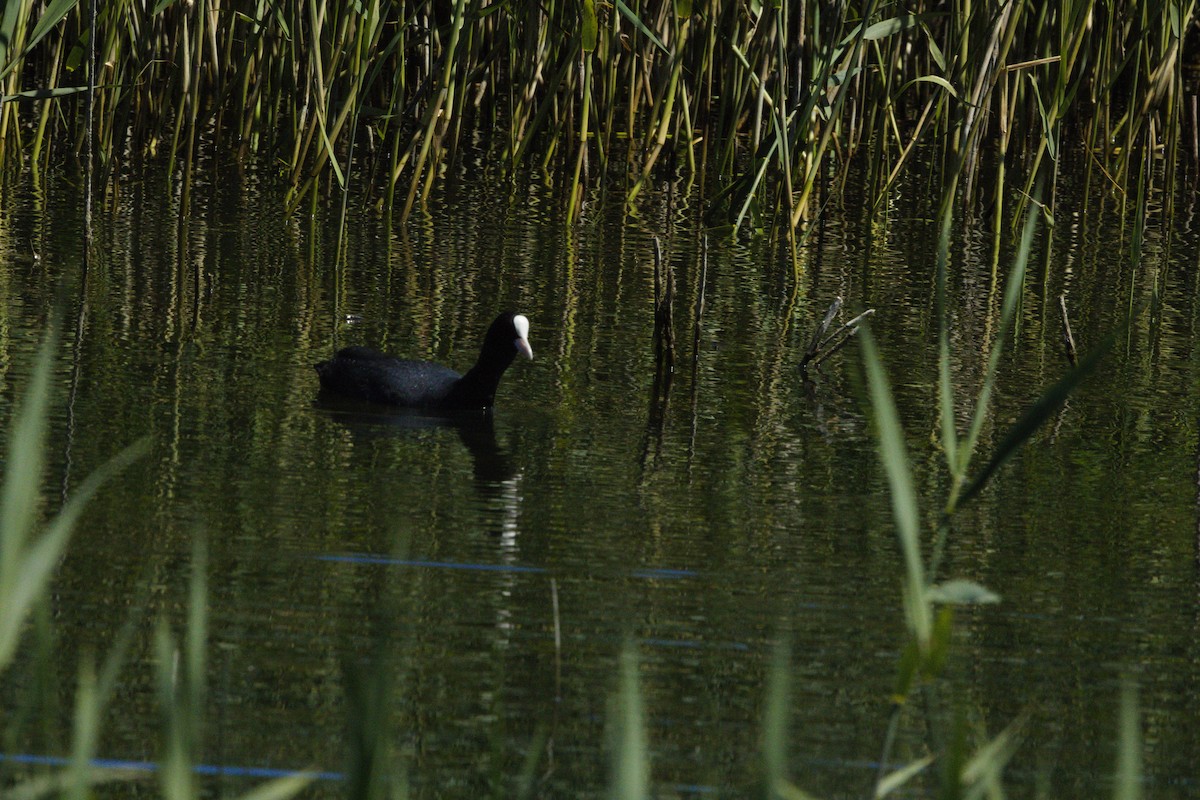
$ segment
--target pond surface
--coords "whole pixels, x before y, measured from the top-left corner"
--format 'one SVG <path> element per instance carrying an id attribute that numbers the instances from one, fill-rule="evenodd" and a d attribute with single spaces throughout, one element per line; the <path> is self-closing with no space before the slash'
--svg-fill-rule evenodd
<path id="1" fill-rule="evenodd" d="M 703 239 L 686 186 L 648 196 L 634 216 L 596 197 L 576 230 L 563 225 L 564 202 L 534 177 L 506 193 L 487 190 L 471 164 L 440 187 L 426 211 L 402 228 L 351 204 L 340 265 L 335 207 L 314 219 L 283 216 L 281 195 L 252 171 L 195 188 L 186 214 L 160 174 L 128 181 L 97 223 L 98 257 L 83 273 L 78 192 L 60 177 L 43 193 L 10 186 L 0 200 L 0 418 L 7 423 L 64 286 L 46 488 L 49 507 L 124 445 L 150 435 L 151 454 L 105 487 L 87 510 L 53 587 L 54 669 L 24 661 L 5 676 L 5 706 L 36 712 L 5 744 L 8 759 L 67 754 L 72 690 L 83 654 L 104 654 L 135 606 L 145 610 L 104 729 L 101 756 L 140 763 L 157 759 L 160 736 L 152 665 L 155 622 L 182 626 L 195 537 L 207 541 L 210 624 L 204 763 L 231 769 L 207 780 L 226 794 L 251 788 L 254 770 L 323 769 L 317 794 L 339 795 L 346 756 L 346 671 L 381 653 L 393 681 L 395 741 L 416 797 L 513 797 L 532 749 L 539 797 L 603 796 L 608 782 L 606 728 L 623 642 L 636 643 L 658 796 L 747 796 L 758 778 L 763 697 L 774 642 L 790 634 L 793 670 L 791 773 L 804 789 L 825 797 L 866 796 L 882 750 L 903 629 L 900 556 L 864 399 L 859 348 L 853 343 L 806 383 L 796 368 L 816 322 L 837 295 L 852 313 L 871 306 L 930 521 L 945 495 L 945 470 L 936 446 L 936 328 L 932 299 L 935 227 L 919 186 L 899 190 L 893 207 L 874 212 L 852 194 L 803 243 L 799 275 L 760 237 Z M 1110 793 L 1121 676 L 1139 683 L 1148 791 L 1157 798 L 1200 794 L 1200 579 L 1196 552 L 1200 287 L 1194 197 L 1169 227 L 1153 217 L 1136 267 L 1120 209 L 1093 196 L 1088 216 L 1068 189 L 1054 228 L 1040 236 L 980 450 L 981 465 L 1022 410 L 1065 371 L 1057 297 L 1065 291 L 1081 350 L 1088 351 L 1133 307 L 1135 320 L 1084 386 L 956 521 L 940 577 L 972 578 L 1001 595 L 1002 603 L 958 612 L 953 654 L 937 702 L 964 711 L 974 731 L 991 736 L 1025 712 L 1024 741 L 1008 773 L 1013 796 L 1091 797 Z M 535 360 L 515 363 L 501 385 L 494 416 L 448 421 L 319 404 L 313 364 L 344 344 L 366 344 L 467 369 L 490 319 L 506 308 L 528 315 Z M 954 344 L 964 426 L 999 308 L 987 220 L 969 220 L 955 245 Z M 657 235 L 675 274 L 675 370 L 668 385 L 655 380 L 652 238 Z M 931 747 L 921 712 L 906 716 L 899 756 L 916 757 Z M 1003 238 L 1002 279 L 1013 243 Z"/>

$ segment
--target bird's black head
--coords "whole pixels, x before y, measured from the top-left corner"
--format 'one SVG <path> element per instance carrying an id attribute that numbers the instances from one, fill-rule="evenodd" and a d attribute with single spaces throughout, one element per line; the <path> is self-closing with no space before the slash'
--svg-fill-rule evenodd
<path id="1" fill-rule="evenodd" d="M 518 353 L 525 355 L 528 359 L 533 359 L 533 353 L 528 341 L 529 323 L 527 318 L 523 315 L 510 312 L 506 312 L 499 315 L 491 325 L 485 337 L 481 359 L 501 361 L 506 367 Z"/>

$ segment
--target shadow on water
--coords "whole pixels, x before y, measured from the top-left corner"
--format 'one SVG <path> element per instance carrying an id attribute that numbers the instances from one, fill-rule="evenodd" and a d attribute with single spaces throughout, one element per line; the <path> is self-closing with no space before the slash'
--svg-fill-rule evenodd
<path id="1" fill-rule="evenodd" d="M 497 442 L 492 411 L 439 412 L 402 408 L 394 408 L 343 397 L 321 390 L 312 404 L 314 409 L 346 427 L 355 438 L 368 439 L 394 435 L 406 431 L 441 429 L 453 429 L 472 457 L 474 489 L 482 500 L 506 500 L 519 476 L 512 458 Z M 500 535 L 504 527 L 501 523 L 501 530 L 491 531 Z"/>

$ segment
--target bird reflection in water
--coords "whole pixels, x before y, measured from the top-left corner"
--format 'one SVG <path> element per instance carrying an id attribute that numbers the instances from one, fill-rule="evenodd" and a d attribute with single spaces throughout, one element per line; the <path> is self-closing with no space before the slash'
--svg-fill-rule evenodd
<path id="1" fill-rule="evenodd" d="M 471 456 L 474 488 L 487 514 L 487 530 L 510 546 L 515 546 L 520 499 L 519 487 L 521 476 L 511 457 L 498 443 L 492 410 L 449 412 L 435 412 L 386 406 L 353 399 L 322 390 L 313 404 L 315 409 L 347 428 L 356 440 L 402 435 L 406 432 L 453 429 Z"/>

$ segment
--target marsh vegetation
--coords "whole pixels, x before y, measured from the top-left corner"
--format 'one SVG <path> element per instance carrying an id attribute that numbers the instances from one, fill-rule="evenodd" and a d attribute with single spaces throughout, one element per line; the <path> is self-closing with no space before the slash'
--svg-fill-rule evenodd
<path id="1" fill-rule="evenodd" d="M 13 1 L 6 6 L 0 37 L 0 166 L 40 173 L 95 153 L 95 183 L 110 200 L 148 157 L 168 160 L 170 178 L 187 186 L 195 169 L 222 170 L 251 158 L 271 164 L 286 188 L 290 208 L 360 186 L 365 203 L 408 215 L 471 140 L 482 140 L 491 167 L 480 177 L 503 191 L 507 178 L 531 162 L 555 182 L 572 219 L 601 196 L 633 204 L 649 181 L 699 183 L 709 225 L 767 227 L 791 239 L 829 203 L 842 200 L 850 165 L 865 164 L 864 196 L 884 205 L 899 175 L 919 163 L 929 189 L 1008 220 L 1011 198 L 1027 195 L 1039 173 L 1050 177 L 1045 204 L 1054 208 L 1054 176 L 1065 162 L 1087 171 L 1116 202 L 1133 204 L 1155 187 L 1170 199 L 1175 182 L 1198 168 L 1193 2 L 916 3 L 902 7 L 887 3 L 581 2 L 286 2 L 231 9 L 208 2 L 104 3 Z"/>
<path id="2" fill-rule="evenodd" d="M 32 253 L 34 282 L 60 283 L 29 305 L 49 330 L 60 305 L 75 313 L 71 415 L 89 335 L 100 339 L 114 381 L 133 386 L 150 374 L 156 399 L 170 398 L 171 420 L 145 423 L 166 442 L 133 444 L 68 493 L 70 466 L 44 462 L 56 339 L 50 335 L 9 425 L 0 534 L 0 671 L 17 662 L 26 677 L 54 659 L 51 582 L 86 498 L 157 449 L 150 500 L 187 553 L 186 597 L 150 623 L 155 705 L 161 717 L 156 790 L 180 800 L 201 795 L 210 623 L 207 537 L 174 517 L 188 472 L 189 422 L 233 433 L 219 443 L 224 471 L 255 487 L 226 509 L 222 476 L 209 495 L 218 531 L 256 541 L 254 527 L 325 525 L 331 549 L 383 523 L 339 495 L 385 504 L 327 476 L 345 468 L 373 486 L 390 451 L 318 420 L 301 400 L 309 387 L 277 367 L 354 335 L 363 310 L 378 338 L 406 341 L 418 334 L 454 351 L 477 322 L 456 300 L 539 303 L 555 373 L 536 387 L 559 402 L 556 425 L 525 436 L 549 463 L 613 479 L 604 488 L 637 507 L 599 508 L 595 528 L 649 528 L 646 558 L 696 553 L 662 533 L 685 519 L 709 533 L 757 542 L 728 486 L 754 492 L 818 468 L 837 489 L 874 475 L 890 501 L 885 565 L 872 574 L 886 585 L 886 617 L 904 620 L 888 665 L 890 697 L 864 682 L 856 690 L 880 702 L 870 779 L 845 791 L 879 797 L 901 790 L 948 798 L 1003 796 L 1004 771 L 1031 725 L 1032 710 L 985 721 L 948 686 L 947 667 L 968 644 L 957 620 L 1013 591 L 963 572 L 960 543 L 1007 516 L 999 501 L 977 514 L 1006 465 L 1051 423 L 1057 435 L 1068 399 L 1122 341 L 1124 364 L 1187 363 L 1187 338 L 1170 339 L 1171 294 L 1185 330 L 1196 321 L 1186 282 L 1170 270 L 1176 214 L 1191 215 L 1200 167 L 1195 2 L 814 3 L 570 2 L 280 2 L 227 8 L 211 1 L 90 4 L 10 0 L 0 19 L 0 184 L 87 198 L 102 219 L 99 241 L 130 247 L 122 267 L 98 259 L 73 273 L 49 223 L 0 212 L 0 250 Z M 438 684 L 437 658 L 417 658 L 386 634 L 363 660 L 352 637 L 316 660 L 342 661 L 306 701 L 320 707 L 335 688 L 349 723 L 338 786 L 357 798 L 421 794 L 420 751 L 396 725 L 411 673 Z M 88 652 L 77 665 L 68 766 L 35 774 L 5 762 L 11 785 L 28 795 L 87 796 L 93 783 L 131 776 L 94 765 L 105 717 L 144 621 L 143 597 L 100 663 Z M 797 683 L 795 622 L 786 591 L 774 614 L 755 702 L 755 787 L 766 797 L 804 798 L 792 726 Z M 638 645 L 611 638 L 599 662 L 610 679 L 607 731 L 594 737 L 613 759 L 605 779 L 614 797 L 652 796 L 655 745 Z M 879 305 L 882 331 L 840 351 L 838 392 L 862 402 L 872 467 L 845 455 L 848 411 L 830 414 L 797 369 L 799 353 L 830 298 L 850 286 L 853 313 Z M 563 651 L 555 576 L 551 624 L 543 595 L 513 605 L 554 634 L 536 653 L 555 666 L 555 719 L 528 731 L 492 731 L 492 794 L 532 796 L 553 783 Z M 482 184 L 510 214 L 527 196 L 562 208 L 541 222 L 555 246 L 497 244 L 440 234 L 424 211 L 449 181 Z M 862 256 L 822 285 L 817 266 L 828 219 L 857 204 L 867 250 L 895 239 L 893 216 L 902 212 L 928 237 L 911 283 Z M 187 221 L 233 169 L 240 184 L 269 183 L 285 244 L 224 247 L 219 226 L 197 233 Z M 498 529 L 498 562 L 518 552 L 507 537 L 524 511 L 516 468 L 470 446 L 482 518 Z M 1102 700 L 1119 729 L 1111 759 L 1116 797 L 1139 797 L 1142 775 L 1137 692 L 1127 680 Z M 1103 219 L 1119 263 L 1065 275 L 1049 233 L 1064 220 Z M 188 371 L 249 329 L 275 332 L 282 356 L 254 337 L 236 339 L 253 368 L 267 373 L 272 414 L 216 393 L 210 385 L 257 390 L 234 355 L 200 379 Z M 277 495 L 240 472 L 248 438 L 258 475 L 272 475 L 280 444 L 301 455 L 307 489 L 260 515 L 250 497 Z M 621 362 L 589 333 L 638 306 L 664 353 Z M 617 373 L 651 396 L 646 424 L 623 428 L 608 415 L 629 397 L 615 389 L 592 407 L 584 396 Z M 4 374 L 19 354 L 24 278 L 5 279 Z M 705 349 L 746 321 L 766 342 L 721 341 L 743 373 L 713 377 Z M 152 197 L 168 197 L 172 231 L 121 240 Z M 541 543 L 537 551 L 583 594 L 588 560 Z M 896 376 L 887 346 L 906 339 L 887 323 L 918 320 L 911 339 L 927 347 Z M 331 580 L 312 605 L 354 609 L 393 590 L 356 586 L 348 602 Z M 592 486 L 582 480 L 571 500 L 547 502 L 538 523 L 563 526 L 563 503 L 586 521 Z M 30 733 L 42 695 L 32 692 L 8 720 L 8 749 Z M 456 512 L 399 490 L 429 517 L 414 528 L 434 541 Z M 247 257 L 269 262 L 284 302 L 227 264 Z M 42 527 L 46 472 L 63 470 L 63 509 Z M 413 543 L 410 530 L 380 545 L 395 581 Z M 717 418 L 722 442 L 751 442 L 733 463 L 697 434 Z M 306 788 L 314 775 L 295 774 L 263 787 L 255 797 L 283 797 Z M 396 619 L 434 617 L 414 595 L 380 604 Z M 1036 353 L 1031 384 L 1007 391 L 1017 353 Z M 764 528 L 804 503 L 766 491 Z M 797 404 L 820 416 L 820 437 L 793 439 Z M 394 445 L 435 476 L 461 463 Z M 642 454 L 629 486 L 603 470 L 633 451 Z M 585 425 L 583 409 L 607 422 L 581 444 L 560 431 Z M 122 409 L 123 428 L 101 416 L 101 443 L 144 421 Z M 148 251 L 173 247 L 164 275 L 147 272 Z M 512 622 L 485 621 L 498 632 L 494 652 L 513 647 Z M 347 230 L 377 225 L 382 254 Z M 760 555 L 746 545 L 744 581 L 754 587 Z M 163 349 L 144 359 L 122 349 L 128 339 Z M 621 221 L 617 243 L 596 244 L 613 214 Z M 725 527 L 694 510 L 719 498 Z M 528 484 L 555 490 L 527 458 Z M 510 603 L 515 588 L 505 583 L 485 603 Z M 902 290 L 921 297 L 910 309 L 890 303 Z M 707 563 L 727 557 L 725 544 L 702 551 Z M 669 482 L 697 495 L 663 500 Z M 476 717 L 505 720 L 500 701 Z M 1155 268 L 1141 270 L 1149 231 Z M 1157 388 L 1160 370 L 1149 366 L 1140 381 Z M 710 272 L 709 242 L 726 251 Z M 738 265 L 752 247 L 757 272 Z M 626 568 L 622 549 L 601 556 Z M 205 439 L 191 457 L 213 458 Z"/>

